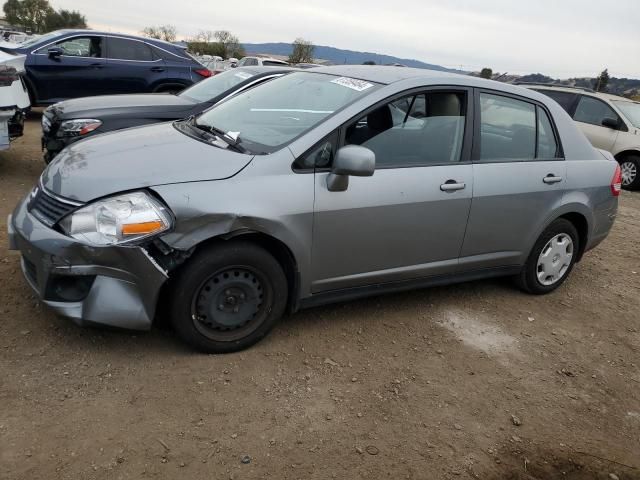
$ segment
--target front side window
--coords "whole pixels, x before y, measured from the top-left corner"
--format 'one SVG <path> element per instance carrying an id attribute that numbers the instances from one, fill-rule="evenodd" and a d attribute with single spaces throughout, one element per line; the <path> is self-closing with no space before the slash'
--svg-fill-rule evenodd
<path id="1" fill-rule="evenodd" d="M 406 96 L 376 108 L 347 127 L 344 143 L 359 145 L 370 149 L 376 154 L 376 167 L 400 167 L 450 163 L 460 161 L 466 114 L 466 94 L 459 92 L 433 92 Z"/>
<path id="2" fill-rule="evenodd" d="M 104 58 L 104 41 L 103 37 L 93 36 L 89 36 L 85 37 L 75 37 L 70 39 L 66 39 L 56 43 L 55 46 L 63 50 L 63 55 L 70 56 L 100 58 Z"/>
<path id="3" fill-rule="evenodd" d="M 619 120 L 619 117 L 614 110 L 601 100 L 592 97 L 582 96 L 576 110 L 574 116 L 574 120 L 579 122 L 602 126 L 602 123 L 605 118 L 610 118 L 615 120 Z"/>
<path id="4" fill-rule="evenodd" d="M 108 58 L 113 59 L 137 61 L 152 61 L 153 57 L 151 49 L 148 45 L 142 42 L 118 38 L 109 38 L 108 54 Z"/>
<path id="5" fill-rule="evenodd" d="M 531 160 L 535 158 L 536 146 L 536 108 L 533 104 L 508 97 L 484 93 L 480 94 L 481 126 L 480 141 L 481 145 L 480 154 L 480 161 L 511 160 Z"/>
<path id="6" fill-rule="evenodd" d="M 372 82 L 325 74 L 306 72 L 296 72 L 265 83 L 258 88 L 248 90 L 241 95 L 235 96 L 205 112 L 197 118 L 196 125 L 224 131 L 238 139 L 245 148 L 255 153 L 269 153 L 275 151 L 317 125 L 328 117 L 360 98 L 378 89 L 379 85 Z"/>
<path id="7" fill-rule="evenodd" d="M 192 99 L 200 103 L 209 101 L 228 90 L 254 76 L 254 74 L 242 69 L 232 69 L 220 73 L 214 76 L 197 83 L 191 87 L 178 94 L 179 96 Z"/>
<path id="8" fill-rule="evenodd" d="M 640 128 L 640 103 L 628 101 L 622 101 L 614 100 L 613 103 L 621 110 L 624 115 L 636 128 Z"/>

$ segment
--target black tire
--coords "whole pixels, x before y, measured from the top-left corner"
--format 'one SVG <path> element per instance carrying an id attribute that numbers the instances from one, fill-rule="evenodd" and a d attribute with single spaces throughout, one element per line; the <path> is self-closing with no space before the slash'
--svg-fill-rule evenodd
<path id="1" fill-rule="evenodd" d="M 628 155 L 619 161 L 623 174 L 623 179 L 622 188 L 628 190 L 636 190 L 640 189 L 640 156 L 632 155 Z"/>
<path id="2" fill-rule="evenodd" d="M 285 273 L 276 259 L 261 247 L 247 242 L 232 241 L 213 245 L 198 252 L 180 270 L 172 283 L 171 322 L 178 335 L 188 344 L 198 350 L 207 353 L 227 353 L 242 350 L 261 340 L 274 326 L 284 313 L 287 302 L 288 288 Z"/>
<path id="3" fill-rule="evenodd" d="M 576 229 L 572 223 L 565 219 L 557 219 L 549 225 L 539 237 L 531 251 L 526 263 L 517 277 L 516 281 L 519 287 L 526 292 L 533 294 L 540 295 L 549 293 L 556 289 L 563 284 L 570 274 L 575 264 L 580 247 L 579 242 L 579 237 Z M 570 237 L 572 242 L 572 254 L 569 265 L 561 274 L 557 280 L 550 284 L 545 284 L 540 281 L 538 263 L 540 255 L 550 241 L 558 235 L 566 235 Z"/>

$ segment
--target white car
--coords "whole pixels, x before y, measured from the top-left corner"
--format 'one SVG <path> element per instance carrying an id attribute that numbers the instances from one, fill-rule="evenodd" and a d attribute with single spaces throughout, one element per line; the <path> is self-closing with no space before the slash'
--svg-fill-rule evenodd
<path id="1" fill-rule="evenodd" d="M 7 53 L 0 51 L 0 150 L 5 150 L 9 148 L 10 140 L 18 137 L 22 135 L 24 122 L 24 117 L 30 106 L 29 95 L 21 76 L 25 74 L 24 63 L 27 56 Z"/>
<path id="2" fill-rule="evenodd" d="M 623 183 L 623 188 L 630 190 L 640 190 L 640 103 L 627 98 L 593 91 L 588 89 L 547 85 L 525 85 L 529 88 L 549 96 L 557 102 L 566 110 L 589 140 L 594 147 L 608 151 L 612 153 L 621 166 Z"/>
<path id="3" fill-rule="evenodd" d="M 253 66 L 286 66 L 290 65 L 286 61 L 270 57 L 246 56 L 239 61 L 237 65 L 238 67 Z"/>

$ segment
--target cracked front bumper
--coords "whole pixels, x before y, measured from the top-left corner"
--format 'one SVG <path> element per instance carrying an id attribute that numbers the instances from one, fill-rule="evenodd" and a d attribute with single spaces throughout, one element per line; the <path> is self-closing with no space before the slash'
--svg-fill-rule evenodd
<path id="1" fill-rule="evenodd" d="M 155 313 L 159 292 L 167 277 L 166 273 L 155 263 L 143 248 L 132 246 L 93 247 L 78 242 L 44 225 L 28 212 L 26 198 L 17 207 L 7 222 L 10 249 L 20 251 L 22 255 L 21 264 L 25 279 L 41 300 L 57 314 L 71 319 L 79 325 L 98 325 L 147 331 L 151 326 Z"/>

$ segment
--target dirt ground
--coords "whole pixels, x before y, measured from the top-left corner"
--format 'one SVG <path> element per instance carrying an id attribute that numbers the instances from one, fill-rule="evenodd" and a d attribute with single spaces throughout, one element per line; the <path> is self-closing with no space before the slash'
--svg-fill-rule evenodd
<path id="1" fill-rule="evenodd" d="M 22 277 L 17 254 L 6 250 L 6 217 L 44 169 L 39 148 L 39 118 L 29 120 L 26 134 L 0 157 L 0 479 L 328 479 L 388 478 L 397 479 L 640 479 L 640 193 L 623 192 L 618 220 L 610 237 L 578 265 L 568 283 L 546 297 L 527 296 L 514 288 L 508 280 L 484 281 L 386 296 L 305 311 L 284 320 L 266 340 L 246 352 L 224 356 L 207 356 L 188 351 L 166 327 L 138 333 L 82 329 L 48 312 L 34 297 Z"/>

